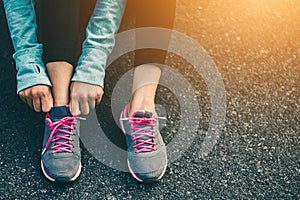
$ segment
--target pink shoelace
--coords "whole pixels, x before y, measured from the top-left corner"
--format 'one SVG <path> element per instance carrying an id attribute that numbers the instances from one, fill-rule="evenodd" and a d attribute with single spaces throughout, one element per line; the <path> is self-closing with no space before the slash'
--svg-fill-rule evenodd
<path id="1" fill-rule="evenodd" d="M 132 140 L 137 142 L 137 144 L 131 147 L 138 149 L 136 153 L 148 152 L 155 151 L 156 150 L 155 145 L 157 144 L 152 141 L 157 137 L 152 134 L 156 131 L 152 129 L 154 125 L 155 126 L 157 119 L 155 118 L 130 118 L 128 122 L 128 124 L 132 125 L 130 129 L 134 131 L 129 135 L 133 137 Z M 139 125 L 145 125 L 145 127 L 140 128 Z M 145 137 L 149 139 L 144 139 Z"/>
<path id="2" fill-rule="evenodd" d="M 50 129 L 51 133 L 47 142 L 42 152 L 42 156 L 48 148 L 50 144 L 50 143 L 54 143 L 54 146 L 49 149 L 52 150 L 52 154 L 59 153 L 63 152 L 72 153 L 71 147 L 72 148 L 74 147 L 69 143 L 73 140 L 69 137 L 75 135 L 70 131 L 75 129 L 73 125 L 77 123 L 76 122 L 77 117 L 65 117 L 61 119 L 58 121 L 52 122 L 52 121 L 49 116 L 46 116 L 46 120 L 48 121 L 48 125 Z M 55 135 L 59 132 L 64 134 L 62 135 Z M 60 140 L 65 140 L 65 142 L 59 141 Z"/>

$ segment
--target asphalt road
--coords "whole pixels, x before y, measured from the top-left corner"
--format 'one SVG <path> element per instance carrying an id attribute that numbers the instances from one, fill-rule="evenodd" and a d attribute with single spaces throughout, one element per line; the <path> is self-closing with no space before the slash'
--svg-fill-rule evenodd
<path id="1" fill-rule="evenodd" d="M 182 74 L 193 86 L 200 110 L 197 137 L 188 147 L 188 151 L 182 152 L 182 157 L 170 164 L 163 179 L 155 184 L 140 184 L 127 173 L 109 167 L 101 162 L 83 145 L 82 155 L 83 171 L 78 180 L 71 184 L 64 185 L 54 184 L 44 178 L 40 169 L 40 151 L 44 125 L 44 115 L 33 112 L 16 96 L 16 85 L 14 64 L 11 57 L 13 50 L 4 18 L 3 8 L 0 4 L 0 89 L 1 93 L 0 106 L 0 199 L 299 199 L 300 174 L 299 151 L 300 117 L 300 0 L 272 1 L 246 0 L 222 0 L 218 1 L 190 0 L 178 0 L 175 30 L 184 33 L 194 39 L 205 48 L 215 63 L 224 83 L 226 94 L 226 121 L 219 138 L 207 156 L 199 157 L 199 150 L 205 138 L 204 134 L 210 124 L 211 111 L 210 94 L 203 77 L 196 72 L 193 66 L 179 56 L 170 53 L 167 63 Z M 111 116 L 111 99 L 113 89 L 120 76 L 130 68 L 132 55 L 128 54 L 122 57 L 111 66 L 107 72 L 104 101 L 97 110 L 99 123 L 104 125 L 106 134 L 113 143 L 124 148 L 124 138 Z M 176 135 L 181 122 L 180 103 L 169 89 L 160 86 L 156 100 L 167 109 L 168 119 L 162 132 L 168 145 Z M 183 96 L 183 100 L 189 97 Z"/>

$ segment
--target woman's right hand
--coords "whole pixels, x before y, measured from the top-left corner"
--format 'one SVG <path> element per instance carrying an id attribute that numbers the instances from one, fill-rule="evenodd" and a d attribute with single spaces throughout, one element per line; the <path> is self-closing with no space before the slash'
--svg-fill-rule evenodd
<path id="1" fill-rule="evenodd" d="M 21 99 L 37 112 L 49 112 L 50 110 L 53 106 L 53 99 L 50 87 L 45 85 L 36 85 L 29 88 L 27 88 L 19 92 L 19 95 Z"/>

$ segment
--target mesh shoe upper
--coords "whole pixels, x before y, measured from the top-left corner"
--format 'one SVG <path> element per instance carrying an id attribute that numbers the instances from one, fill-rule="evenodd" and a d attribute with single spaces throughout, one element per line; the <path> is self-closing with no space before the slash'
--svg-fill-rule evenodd
<path id="1" fill-rule="evenodd" d="M 154 114 L 150 112 L 141 110 L 137 111 L 130 117 L 125 116 L 128 108 L 126 107 L 121 116 L 121 123 L 123 131 L 126 135 L 126 139 L 128 155 L 128 167 L 132 174 L 137 180 L 146 182 L 155 181 L 159 179 L 163 176 L 167 165 L 167 159 L 166 148 L 162 138 L 159 131 L 158 117 Z"/>
<path id="2" fill-rule="evenodd" d="M 45 175 L 49 180 L 56 181 L 68 182 L 76 179 L 80 172 L 81 166 L 81 158 L 79 142 L 79 126 L 80 128 L 79 120 L 71 115 L 69 111 L 69 108 L 65 106 L 59 107 L 53 107 L 49 113 L 47 113 L 45 121 L 46 124 L 45 129 L 43 144 L 42 157 L 41 159 L 42 169 Z"/>

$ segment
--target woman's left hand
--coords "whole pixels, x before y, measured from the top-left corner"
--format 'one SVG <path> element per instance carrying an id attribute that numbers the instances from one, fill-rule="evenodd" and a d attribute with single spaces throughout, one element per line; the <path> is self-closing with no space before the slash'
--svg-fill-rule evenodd
<path id="1" fill-rule="evenodd" d="M 80 82 L 73 82 L 71 83 L 70 92 L 70 109 L 71 113 L 73 116 L 77 116 L 81 114 L 85 115 L 89 114 L 90 111 L 95 108 L 96 105 L 100 104 L 102 98 L 103 92 L 104 94 L 102 87 L 96 85 Z"/>

